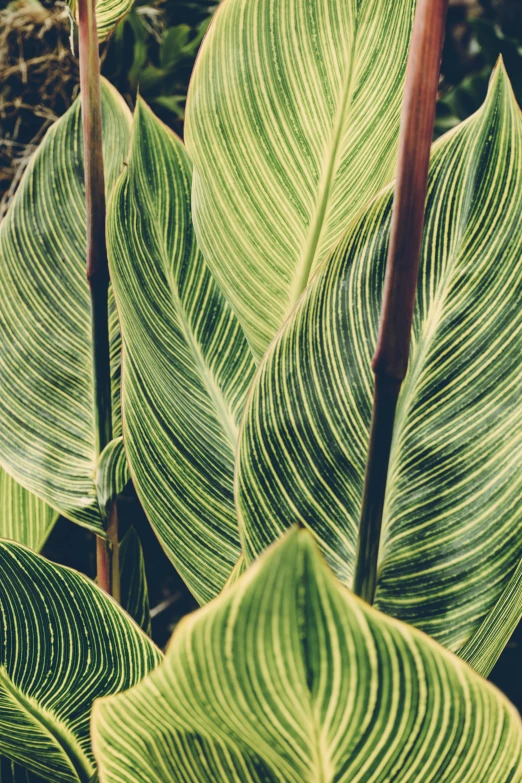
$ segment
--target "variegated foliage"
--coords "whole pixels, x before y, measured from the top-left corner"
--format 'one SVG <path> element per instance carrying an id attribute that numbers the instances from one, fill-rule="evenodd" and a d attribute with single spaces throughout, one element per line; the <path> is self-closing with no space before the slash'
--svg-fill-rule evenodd
<path id="1" fill-rule="evenodd" d="M 26 546 L 36 552 L 41 550 L 58 517 L 57 513 L 44 502 L 29 492 L 12 479 L 5 471 L 0 468 L 0 538 L 13 540 Z"/>
<path id="2" fill-rule="evenodd" d="M 133 5 L 133 0 L 95 0 L 95 11 L 98 39 L 101 44 L 111 33 L 120 20 L 130 11 Z M 77 21 L 79 10 L 79 0 L 66 0 L 67 4 L 71 10 L 72 15 Z"/>
<path id="3" fill-rule="evenodd" d="M 238 315 L 255 355 L 260 358 L 304 290 L 312 272 L 344 232 L 349 222 L 394 174 L 403 83 L 415 4 L 414 0 L 327 0 L 313 3 L 293 0 L 226 0 L 216 13 L 197 60 L 187 102 L 185 138 L 195 167 L 193 205 L 196 235 L 209 267 Z"/>
<path id="4" fill-rule="evenodd" d="M 489 646 L 480 670 L 491 666 L 521 614 L 522 599 L 517 568 L 522 556 L 522 409 L 520 357 L 522 346 L 522 228 L 519 206 L 522 201 L 522 118 L 502 64 L 496 69 L 485 106 L 474 116 L 438 142 L 433 149 L 409 371 L 399 398 L 390 464 L 379 560 L 376 604 L 381 610 L 422 628 L 454 651 L 466 645 L 477 630 Z M 313 530 L 333 570 L 347 585 L 351 585 L 372 405 L 371 359 L 376 339 L 389 234 L 393 189 L 391 185 L 354 221 L 330 258 L 324 263 L 263 362 L 244 419 L 239 448 L 238 503 L 247 557 L 258 555 L 285 527 L 299 521 Z M 487 633 L 492 623 L 497 625 L 497 634 Z"/>
<path id="5" fill-rule="evenodd" d="M 308 531 L 295 530 L 256 563 L 235 585 L 206 607 L 185 619 L 175 632 L 163 664 L 131 691 L 96 702 L 93 712 L 93 745 L 102 783 L 192 783 L 231 781 L 238 783 L 400 783 L 519 783 L 522 779 L 522 728 L 518 714 L 503 696 L 457 658 L 423 634 L 372 609 L 347 591 L 325 566 Z"/>
<path id="6" fill-rule="evenodd" d="M 0 230 L 0 462 L 19 483 L 72 520 L 99 532 L 103 530 L 97 501 L 94 408 L 91 351 L 90 296 L 85 274 L 86 250 L 85 202 L 80 105 L 78 100 L 65 115 L 51 127 L 30 164 Z M 107 83 L 103 83 L 103 128 L 107 191 L 111 189 L 122 168 L 129 142 L 130 114 L 121 97 Z M 113 382 L 113 414 L 115 436 L 120 435 L 119 404 L 119 341 L 117 320 L 113 309 L 111 316 L 111 347 Z"/>
<path id="7" fill-rule="evenodd" d="M 21 770 L 26 770 L 29 782 L 44 780 L 48 783 L 89 783 L 95 771 L 89 736 L 89 722 L 92 703 L 96 697 L 126 689 L 135 684 L 161 660 L 161 654 L 149 639 L 117 604 L 83 575 L 50 563 L 22 546 L 8 542 L 0 542 L 0 730 L 0 755 L 14 763 L 14 781 L 26 781 Z M 10 767 L 6 762 L 0 769 L 7 775 Z"/>
<path id="8" fill-rule="evenodd" d="M 166 551 L 199 601 L 208 600 L 220 591 L 240 554 L 239 535 L 233 495 L 234 461 L 240 415 L 255 367 L 241 328 L 210 275 L 195 242 L 190 215 L 191 167 L 181 141 L 139 101 L 136 111 L 128 163 L 116 187 L 108 211 L 108 234 L 110 269 L 123 335 L 122 397 L 125 445 L 134 484 L 145 510 Z"/>

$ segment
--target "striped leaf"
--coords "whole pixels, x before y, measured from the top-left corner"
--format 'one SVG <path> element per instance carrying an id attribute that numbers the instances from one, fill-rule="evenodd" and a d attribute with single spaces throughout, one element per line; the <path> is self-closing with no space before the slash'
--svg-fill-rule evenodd
<path id="1" fill-rule="evenodd" d="M 106 517 L 112 504 L 128 483 L 130 479 L 129 470 L 123 444 L 123 437 L 119 436 L 108 443 L 99 458 L 96 480 L 98 504 L 102 514 Z"/>
<path id="2" fill-rule="evenodd" d="M 99 42 L 106 39 L 118 23 L 131 9 L 133 5 L 133 0 L 97 0 L 96 7 L 96 12 L 98 36 Z"/>
<path id="3" fill-rule="evenodd" d="M 300 0 L 227 0 L 217 12 L 198 57 L 188 98 L 185 135 L 195 169 L 193 201 L 195 227 L 199 243 L 212 272 L 239 317 L 254 353 L 260 357 L 294 306 L 315 267 L 339 239 L 351 218 L 393 177 L 402 91 L 415 0 L 325 0 L 311 3 Z"/>
<path id="4" fill-rule="evenodd" d="M 9 539 L 24 545 L 36 552 L 40 551 L 58 518 L 58 513 L 42 501 L 15 482 L 5 471 L 0 468 L 0 538 Z"/>
<path id="5" fill-rule="evenodd" d="M 108 234 L 110 269 L 119 313 L 123 340 L 122 397 L 125 445 L 134 486 L 163 547 L 199 601 L 208 600 L 221 590 L 241 551 L 233 495 L 233 470 L 239 418 L 254 369 L 253 360 L 238 323 L 210 275 L 196 244 L 190 220 L 191 168 L 182 143 L 139 101 L 136 112 L 128 164 L 114 191 L 108 210 Z"/>
<path id="6" fill-rule="evenodd" d="M 121 577 L 121 604 L 141 628 L 150 636 L 151 632 L 151 623 L 149 597 L 144 558 L 139 537 L 134 527 L 130 527 L 120 543 L 119 550 L 119 558 Z"/>
<path id="7" fill-rule="evenodd" d="M 85 275 L 86 237 L 80 105 L 78 101 L 48 132 L 30 164 L 8 213 L 0 227 L 0 424 L 0 462 L 17 481 L 73 521 L 96 530 L 101 529 L 94 477 L 96 467 L 94 425 L 94 403 L 91 358 L 90 298 Z M 109 190 L 121 170 L 129 139 L 130 115 L 121 97 L 105 82 L 103 88 L 103 125 L 107 186 Z M 116 408 L 114 426 L 116 435 L 121 431 Z M 113 379 L 118 382 L 119 368 L 116 360 Z M 111 343 L 117 347 L 117 334 L 112 333 Z M 118 324 L 112 315 L 113 330 Z"/>
<path id="8" fill-rule="evenodd" d="M 23 547 L 10 542 L 0 542 L 0 726 L 0 754 L 29 771 L 31 783 L 34 775 L 50 783 L 88 783 L 95 771 L 89 736 L 90 708 L 95 698 L 128 688 L 135 684 L 160 661 L 161 654 L 148 638 L 116 603 L 84 576 L 64 567 L 54 565 Z"/>
<path id="9" fill-rule="evenodd" d="M 99 42 L 103 42 L 111 33 L 120 20 L 130 11 L 133 5 L 133 0 L 97 0 L 96 5 L 96 17 L 98 37 Z M 73 16 L 77 19 L 79 0 L 66 0 Z"/>
<path id="10" fill-rule="evenodd" d="M 418 783 L 521 783 L 522 728 L 518 714 L 502 695 L 457 658 L 419 631 L 377 612 L 347 591 L 326 567 L 307 531 L 293 531 L 216 601 L 182 621 L 172 639 L 164 663 L 132 691 L 96 702 L 93 711 L 93 743 L 102 783 L 240 782 L 245 783 L 383 783 L 387 781 Z"/>
<path id="11" fill-rule="evenodd" d="M 487 100 L 482 110 L 435 145 L 431 162 L 425 229 L 409 370 L 399 399 L 384 514 L 376 602 L 379 609 L 420 627 L 453 651 L 466 644 L 504 593 L 522 556 L 522 406 L 520 364 L 522 344 L 522 227 L 522 118 L 502 65 L 495 73 Z M 333 570 L 346 585 L 351 586 L 372 404 L 371 356 L 375 347 L 390 223 L 393 187 L 388 187 L 352 225 L 329 260 L 322 267 L 263 363 L 244 421 L 239 452 L 238 501 L 248 557 L 262 551 L 285 527 L 299 520 L 313 530 Z M 500 612 L 512 616 L 521 597 L 519 587 Z"/>

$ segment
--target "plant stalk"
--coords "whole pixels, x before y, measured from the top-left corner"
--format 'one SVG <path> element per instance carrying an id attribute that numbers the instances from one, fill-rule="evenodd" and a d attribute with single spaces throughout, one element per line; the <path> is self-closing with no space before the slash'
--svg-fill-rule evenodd
<path id="1" fill-rule="evenodd" d="M 448 0 L 418 0 L 406 75 L 399 142 L 397 174 L 378 340 L 372 366 L 375 375 L 373 409 L 354 577 L 354 592 L 368 602 L 373 603 L 376 589 L 379 550 L 388 470 L 398 396 L 408 367 L 411 333 L 423 230 L 430 152 L 434 126 L 436 101 Z"/>
<path id="2" fill-rule="evenodd" d="M 106 214 L 102 136 L 102 117 L 99 50 L 95 9 L 95 0 L 79 0 L 79 56 L 85 179 L 85 189 L 87 224 L 87 251 L 86 272 L 91 298 L 92 347 L 96 452 L 98 457 L 112 438 L 111 386 L 108 307 L 109 274 L 106 241 Z M 119 594 L 118 533 L 116 502 L 108 517 L 107 532 L 108 540 L 97 537 L 97 577 L 99 586 L 117 598 Z"/>

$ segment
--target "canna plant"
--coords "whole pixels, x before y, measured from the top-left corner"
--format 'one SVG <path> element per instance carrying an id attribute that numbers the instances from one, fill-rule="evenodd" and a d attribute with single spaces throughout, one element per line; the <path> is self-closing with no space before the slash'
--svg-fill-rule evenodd
<path id="1" fill-rule="evenodd" d="M 111 0 L 78 0 L 82 97 L 47 133 L 0 228 L 0 533 L 0 673 L 0 770 L 2 783 L 195 781 L 513 783 L 522 780 L 522 726 L 514 708 L 485 679 L 522 614 L 520 369 L 522 261 L 522 119 L 502 63 L 496 67 L 484 107 L 434 145 L 428 164 L 446 2 L 415 0 L 223 0 L 203 44 L 188 95 L 185 146 L 139 98 L 133 116 L 112 86 L 100 81 L 97 45 L 129 7 Z M 118 506 L 129 479 L 165 551 L 203 607 L 177 627 L 164 658 L 152 641 L 143 554 L 133 528 L 119 541 Z M 98 584 L 37 554 L 59 513 L 97 535 Z"/>

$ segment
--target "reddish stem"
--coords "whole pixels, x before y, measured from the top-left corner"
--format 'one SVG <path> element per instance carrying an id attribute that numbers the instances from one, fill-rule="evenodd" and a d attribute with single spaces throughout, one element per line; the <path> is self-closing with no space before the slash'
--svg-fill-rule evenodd
<path id="1" fill-rule="evenodd" d="M 87 252 L 86 273 L 91 295 L 92 344 L 96 454 L 100 454 L 112 438 L 111 384 L 108 316 L 108 298 L 109 276 L 105 229 L 106 215 L 102 134 L 102 118 L 100 64 L 95 7 L 95 0 L 79 0 L 79 56 L 84 157 L 87 230 Z M 116 596 L 119 592 L 117 516 L 115 507 L 108 520 L 108 540 L 97 538 L 97 560 L 98 584 L 108 592 Z"/>
<path id="2" fill-rule="evenodd" d="M 373 603 L 377 581 L 378 557 L 387 477 L 397 402 L 402 382 L 407 372 L 424 218 L 430 151 L 433 133 L 440 64 L 448 0 L 418 0 L 406 76 L 402 113 L 396 183 L 380 325 L 376 350 L 372 365 L 375 376 L 374 399 L 355 572 L 354 591 L 368 602 Z"/>
<path id="3" fill-rule="evenodd" d="M 105 232 L 105 201 L 104 170 L 102 150 L 102 122 L 100 65 L 95 8 L 95 0 L 79 0 L 79 50 L 82 120 L 84 147 L 85 186 L 87 216 L 87 260 L 86 271 L 89 282 L 96 280 L 104 281 L 108 286 L 109 278 Z"/>
<path id="4" fill-rule="evenodd" d="M 97 581 L 99 586 L 111 595 L 119 602 L 121 601 L 120 590 L 119 547 L 118 542 L 118 517 L 117 502 L 113 502 L 107 524 L 107 540 L 97 536 L 96 543 Z"/>

